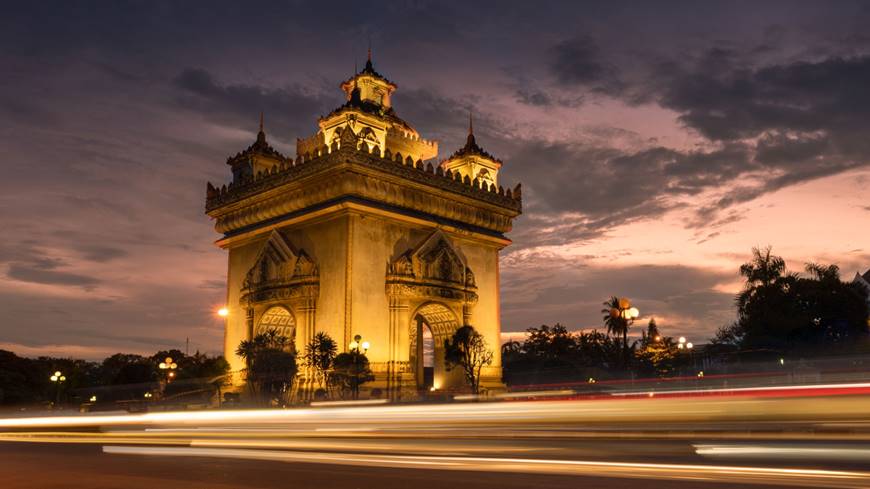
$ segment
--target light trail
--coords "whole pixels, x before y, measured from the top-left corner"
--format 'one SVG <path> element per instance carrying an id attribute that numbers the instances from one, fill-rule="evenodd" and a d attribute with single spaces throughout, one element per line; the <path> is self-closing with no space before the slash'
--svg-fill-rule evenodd
<path id="1" fill-rule="evenodd" d="M 391 428 L 415 426 L 486 424 L 490 426 L 514 426 L 546 423 L 561 424 L 652 423 L 656 424 L 697 422 L 703 423 L 759 421 L 782 422 L 811 419 L 817 423 L 866 421 L 870 410 L 870 395 L 862 393 L 870 384 L 836 385 L 837 395 L 818 395 L 770 396 L 765 387 L 746 392 L 747 395 L 625 397 L 591 400 L 576 399 L 555 401 L 462 403 L 429 405 L 380 405 L 319 408 L 143 413 L 145 414 L 56 416 L 0 419 L 0 429 L 17 429 L 59 427 L 69 428 L 127 426 L 220 426 L 281 424 L 291 428 L 297 426 L 315 426 L 325 429 L 352 425 L 356 428 Z M 791 389 L 797 392 L 808 392 L 811 388 L 807 386 Z M 825 390 L 831 385 L 816 387 Z"/>
<path id="2" fill-rule="evenodd" d="M 423 456 L 356 454 L 319 452 L 304 452 L 219 448 L 108 446 L 103 448 L 104 453 L 126 455 L 211 457 L 270 461 L 380 467 L 496 472 L 654 479 L 701 479 L 711 482 L 783 485 L 793 487 L 866 488 L 870 480 L 870 472 L 783 468 L 708 465 L 639 463 L 521 458 L 436 456 Z"/>
<path id="3" fill-rule="evenodd" d="M 767 445 L 760 443 L 750 445 L 694 445 L 696 454 L 708 457 L 747 458 L 748 459 L 778 459 L 847 462 L 870 462 L 870 446 L 818 446 L 796 445 Z"/>

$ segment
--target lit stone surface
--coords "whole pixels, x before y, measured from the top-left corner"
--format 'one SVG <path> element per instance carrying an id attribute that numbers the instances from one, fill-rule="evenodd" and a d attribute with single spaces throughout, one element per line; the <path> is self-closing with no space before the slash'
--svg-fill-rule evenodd
<path id="1" fill-rule="evenodd" d="M 218 188 L 208 183 L 206 210 L 222 237 L 217 244 L 228 251 L 227 308 L 225 350 L 234 371 L 244 367 L 234 352 L 240 341 L 272 328 L 290 336 L 300 352 L 317 331 L 328 332 L 345 350 L 357 333 L 372 345 L 367 353 L 377 378 L 365 387 L 384 389 L 391 398 L 411 397 L 423 389 L 460 389 L 465 385 L 460 371 L 445 371 L 442 345 L 460 325 L 469 324 L 483 334 L 496 355 L 492 366 L 484 369 L 482 387 L 498 390 L 501 386 L 498 252 L 510 242 L 504 235 L 521 211 L 521 187 L 506 191 L 495 185 L 500 162 L 481 149 L 470 132 L 468 145 L 437 166 L 423 160 L 437 157 L 437 143 L 422 140 L 414 129 L 395 115 L 388 98 L 396 86 L 374 71 L 369 60 L 364 70 L 342 84 L 348 102 L 320 121 L 317 134 L 298 143 L 296 159 L 283 156 L 268 145 L 262 125 L 255 144 L 228 160 L 234 180 Z M 434 349 L 426 359 L 421 340 L 424 333 L 432 336 Z M 308 396 L 312 387 L 303 373 L 299 391 Z M 423 364 L 434 366 L 427 376 Z"/>

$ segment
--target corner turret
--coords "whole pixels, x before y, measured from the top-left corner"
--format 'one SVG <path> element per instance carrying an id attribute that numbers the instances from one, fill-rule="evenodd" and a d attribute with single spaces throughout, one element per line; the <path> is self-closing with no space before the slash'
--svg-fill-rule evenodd
<path id="1" fill-rule="evenodd" d="M 457 172 L 464 178 L 468 177 L 472 181 L 479 181 L 480 186 L 498 186 L 497 176 L 502 162 L 484 150 L 477 143 L 473 131 L 473 120 L 469 112 L 469 129 L 466 144 L 441 164 L 442 169 Z"/>

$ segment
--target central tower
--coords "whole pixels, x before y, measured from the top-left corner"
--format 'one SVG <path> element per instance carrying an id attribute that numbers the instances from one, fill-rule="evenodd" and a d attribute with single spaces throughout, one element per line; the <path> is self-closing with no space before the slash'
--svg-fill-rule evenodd
<path id="1" fill-rule="evenodd" d="M 363 70 L 341 84 L 346 102 L 318 121 L 317 133 L 298 141 L 295 158 L 284 156 L 268 144 L 262 122 L 255 143 L 227 160 L 233 175 L 229 185 L 207 185 L 206 211 L 223 237 L 216 244 L 228 251 L 226 357 L 235 372 L 245 365 L 234 353 L 240 341 L 272 328 L 291 338 L 299 352 L 317 331 L 327 332 L 345 351 L 355 335 L 362 335 L 371 345 L 367 355 L 377 379 L 366 386 L 384 388 L 393 399 L 424 389 L 462 389 L 461 373 L 444 369 L 443 344 L 460 326 L 471 325 L 484 336 L 496 359 L 482 373 L 482 388 L 498 388 L 501 384 L 498 252 L 510 242 L 504 235 L 521 211 L 520 185 L 510 191 L 496 185 L 501 162 L 479 148 L 470 129 L 468 143 L 447 160 L 433 164 L 439 145 L 422 137 L 393 111 L 391 96 L 398 87 L 374 70 L 370 56 Z M 315 387 L 302 378 L 303 390 Z"/>

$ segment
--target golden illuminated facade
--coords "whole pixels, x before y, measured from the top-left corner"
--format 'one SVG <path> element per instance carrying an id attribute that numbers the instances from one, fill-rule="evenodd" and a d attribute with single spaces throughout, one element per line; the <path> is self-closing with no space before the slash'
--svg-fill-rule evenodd
<path id="1" fill-rule="evenodd" d="M 423 139 L 411 126 L 396 115 L 390 99 L 397 86 L 376 72 L 369 59 L 364 69 L 342 84 L 346 103 L 320 120 L 317 133 L 297 142 L 297 157 L 286 157 L 268 145 L 262 123 L 256 141 L 244 151 L 228 159 L 233 175 L 232 183 L 218 187 L 208 184 L 206 211 L 223 237 L 217 243 L 229 253 L 225 350 L 234 371 L 244 367 L 234 352 L 240 341 L 272 328 L 291 338 L 300 352 L 316 332 L 324 331 L 346 349 L 357 333 L 371 344 L 367 354 L 377 379 L 365 387 L 384 389 L 392 399 L 424 389 L 461 389 L 464 384 L 460 371 L 446 371 L 443 362 L 443 343 L 458 328 L 467 323 L 484 335 L 496 359 L 482 374 L 482 387 L 493 389 L 501 386 L 498 252 L 510 242 L 504 235 L 521 211 L 520 186 L 508 191 L 496 185 L 500 162 L 478 147 L 470 131 L 467 145 L 441 164 L 426 162 L 437 157 L 437 143 Z M 431 374 L 425 376 L 423 338 L 431 339 Z M 303 392 L 311 390 L 305 375 L 299 382 Z"/>

